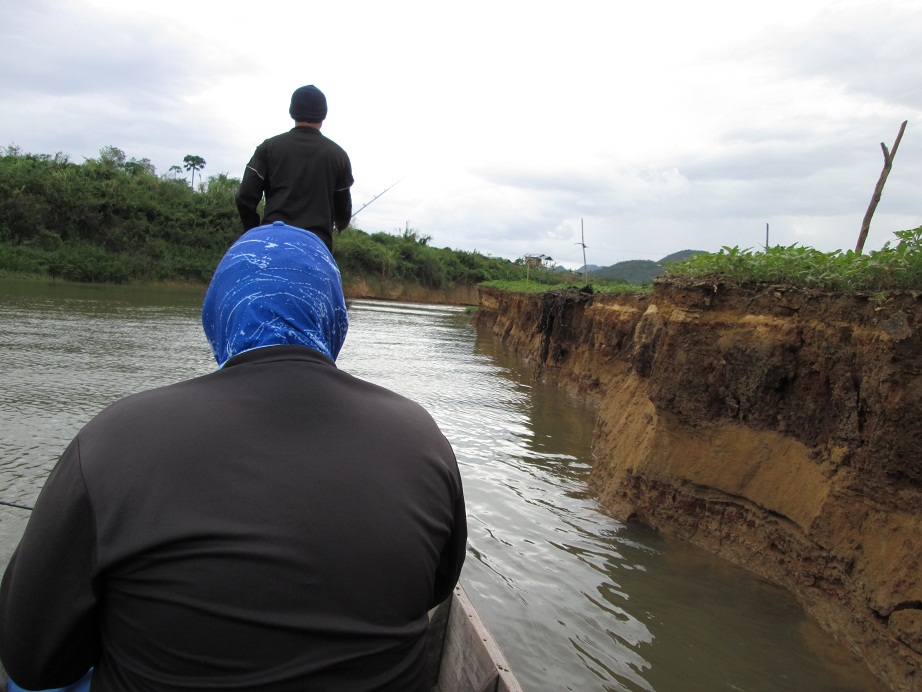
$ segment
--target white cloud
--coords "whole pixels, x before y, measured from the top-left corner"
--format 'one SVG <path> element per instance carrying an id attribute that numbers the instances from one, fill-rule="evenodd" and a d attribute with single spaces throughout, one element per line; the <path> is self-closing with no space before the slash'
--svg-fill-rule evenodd
<path id="1" fill-rule="evenodd" d="M 679 249 L 761 245 L 767 222 L 779 244 L 808 243 L 827 250 L 851 246 L 883 162 L 878 142 L 890 145 L 902 119 L 910 122 L 874 222 L 867 247 L 880 246 L 898 229 L 920 224 L 917 183 L 922 173 L 922 104 L 914 68 L 915 38 L 922 27 L 922 5 L 916 0 L 861 2 L 791 0 L 755 5 L 724 0 L 606 4 L 577 0 L 562 6 L 509 0 L 449 6 L 419 1 L 332 3 L 264 2 L 254 14 L 252 3 L 163 0 L 137 8 L 116 0 L 56 3 L 27 0 L 0 8 L 0 135 L 29 151 L 93 156 L 106 144 L 152 160 L 162 172 L 191 152 L 207 159 L 206 175 L 225 172 L 238 177 L 258 141 L 291 127 L 286 113 L 291 90 L 313 82 L 326 92 L 331 110 L 323 132 L 347 148 L 354 163 L 356 207 L 402 180 L 359 215 L 359 226 L 370 232 L 401 230 L 407 223 L 433 238 L 431 243 L 513 258 L 526 253 L 547 254 L 574 267 L 582 263 L 580 219 L 585 226 L 588 261 L 598 265 L 639 258 L 658 259 Z"/>

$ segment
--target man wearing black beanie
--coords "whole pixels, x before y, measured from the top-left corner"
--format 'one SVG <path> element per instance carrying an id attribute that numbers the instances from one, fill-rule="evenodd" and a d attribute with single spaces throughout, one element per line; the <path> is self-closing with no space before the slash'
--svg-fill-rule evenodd
<path id="1" fill-rule="evenodd" d="M 268 139 L 260 144 L 246 167 L 236 200 L 244 231 L 277 221 L 313 232 L 332 250 L 334 229 L 341 231 L 347 227 L 351 218 L 352 206 L 350 187 L 354 183 L 349 157 L 341 147 L 319 132 L 328 112 L 325 95 L 314 85 L 299 87 L 292 95 L 289 112 L 296 125 L 292 130 Z M 265 207 L 262 220 L 256 209 L 265 194 Z"/>

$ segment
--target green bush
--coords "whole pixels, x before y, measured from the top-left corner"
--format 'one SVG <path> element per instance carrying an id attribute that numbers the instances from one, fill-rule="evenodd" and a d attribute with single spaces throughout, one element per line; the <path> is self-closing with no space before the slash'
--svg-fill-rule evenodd
<path id="1" fill-rule="evenodd" d="M 63 247 L 50 254 L 48 268 L 49 272 L 52 276 L 74 281 L 104 283 L 124 283 L 131 279 L 134 273 L 133 263 L 127 258 L 114 255 L 99 247 L 85 243 Z"/>
<path id="2" fill-rule="evenodd" d="M 75 164 L 62 154 L 46 155 L 23 154 L 13 146 L 0 151 L 0 272 L 44 274 L 80 281 L 182 280 L 207 282 L 226 249 L 241 233 L 240 223 L 234 200 L 240 181 L 222 174 L 211 177 L 195 192 L 182 180 L 157 176 L 148 159 L 129 159 L 119 148 L 103 147 L 98 158 Z M 336 238 L 334 253 L 344 276 L 372 276 L 383 282 L 398 280 L 434 288 L 499 279 L 525 279 L 525 265 L 470 252 L 429 247 L 430 238 L 407 226 L 396 234 L 376 233 L 372 235 L 350 228 Z M 532 270 L 531 281 L 552 284 L 560 279 L 546 269 Z"/>
<path id="3" fill-rule="evenodd" d="M 0 244 L 0 272 L 4 275 L 18 274 L 33 275 L 47 274 L 49 266 L 48 255 L 47 251 L 31 247 L 15 246 Z"/>
<path id="4" fill-rule="evenodd" d="M 399 234 L 378 233 L 368 234 L 352 227 L 337 236 L 334 242 L 334 255 L 344 277 L 371 275 L 383 281 L 400 280 L 436 289 L 461 284 L 477 284 L 487 280 L 524 278 L 526 273 L 524 266 L 504 259 L 487 257 L 478 253 L 429 247 L 429 237 L 407 227 Z M 539 270 L 551 275 L 550 270 Z"/>
<path id="5" fill-rule="evenodd" d="M 797 245 L 772 247 L 760 252 L 725 246 L 719 253 L 703 253 L 668 266 L 664 274 L 669 277 L 708 278 L 736 285 L 753 284 L 788 284 L 836 290 L 859 291 L 878 291 L 900 289 L 922 290 L 922 227 L 894 233 L 898 241 L 894 246 L 889 242 L 880 250 L 862 254 L 839 250 L 828 253 Z"/>
<path id="6" fill-rule="evenodd" d="M 241 231 L 234 200 L 239 181 L 222 174 L 209 179 L 196 193 L 184 181 L 157 177 L 149 160 L 127 160 L 123 152 L 115 147 L 103 147 L 98 158 L 74 165 L 64 156 L 22 154 L 14 147 L 8 147 L 0 158 L 0 269 L 8 273 L 47 274 L 79 281 L 123 282 L 133 280 L 182 280 L 207 281 L 220 258 Z"/>

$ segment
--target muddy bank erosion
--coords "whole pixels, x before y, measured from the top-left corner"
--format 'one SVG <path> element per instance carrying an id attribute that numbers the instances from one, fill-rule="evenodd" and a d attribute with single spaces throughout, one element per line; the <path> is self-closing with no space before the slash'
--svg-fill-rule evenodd
<path id="1" fill-rule="evenodd" d="M 379 299 L 395 301 L 420 303 L 471 306 L 477 305 L 479 300 L 478 287 L 474 285 L 460 285 L 445 289 L 435 289 L 401 281 L 393 280 L 383 281 L 375 277 L 361 276 L 343 276 L 343 292 L 347 299 Z"/>
<path id="2" fill-rule="evenodd" d="M 590 485 L 614 517 L 635 519 L 703 547 L 789 589 L 824 628 L 863 659 L 890 689 L 922 691 L 922 296 L 907 293 L 870 297 L 776 287 L 751 290 L 704 282 L 660 282 L 648 297 L 598 295 L 572 290 L 532 296 L 481 288 L 476 324 L 488 328 L 537 371 L 535 375 L 599 404 Z"/>

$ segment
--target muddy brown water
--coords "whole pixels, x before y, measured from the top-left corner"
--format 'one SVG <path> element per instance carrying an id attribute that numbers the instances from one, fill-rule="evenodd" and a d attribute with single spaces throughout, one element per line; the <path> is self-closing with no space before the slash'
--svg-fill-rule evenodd
<path id="1" fill-rule="evenodd" d="M 606 515 L 586 488 L 595 411 L 556 388 L 535 383 L 532 370 L 511 357 L 489 334 L 476 331 L 461 308 L 357 300 L 350 304 L 350 331 L 337 365 L 345 370 L 414 398 L 430 410 L 455 448 L 466 487 L 470 537 L 462 582 L 526 690 L 879 690 L 866 668 L 811 622 L 787 593 L 695 548 L 666 539 L 640 526 L 622 524 Z M 210 372 L 215 367 L 199 324 L 201 289 L 151 289 L 0 280 L 0 500 L 32 504 L 55 460 L 77 430 L 104 406 L 125 394 Z M 29 512 L 0 506 L 0 565 L 6 562 L 24 528 Z"/>

